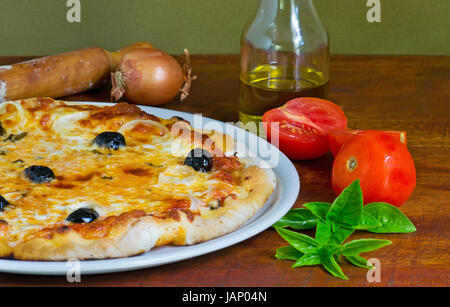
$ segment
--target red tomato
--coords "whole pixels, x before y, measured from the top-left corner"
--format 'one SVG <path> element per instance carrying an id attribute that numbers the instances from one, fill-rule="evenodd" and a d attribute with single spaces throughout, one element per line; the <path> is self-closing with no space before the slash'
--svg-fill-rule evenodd
<path id="1" fill-rule="evenodd" d="M 263 116 L 264 127 L 268 138 L 272 143 L 276 145 L 278 136 L 278 146 L 289 158 L 299 160 L 304 160 L 317 158 L 325 154 L 329 151 L 329 146 L 327 136 L 329 131 L 339 129 L 345 129 L 347 126 L 347 119 L 343 111 L 335 104 L 327 100 L 316 98 L 297 98 L 288 102 L 282 107 L 268 111 Z M 274 125 L 272 123 L 279 123 Z"/>
<path id="2" fill-rule="evenodd" d="M 334 157 L 336 156 L 343 145 L 355 135 L 363 131 L 364 130 L 356 130 L 346 129 L 344 130 L 339 130 L 331 131 L 328 136 L 329 140 L 330 150 Z M 382 132 L 393 136 L 398 139 L 407 146 L 407 140 L 406 131 L 387 131 L 383 130 Z"/>
<path id="3" fill-rule="evenodd" d="M 414 162 L 406 146 L 396 138 L 381 131 L 367 130 L 356 135 L 344 145 L 337 155 L 333 164 L 332 177 L 332 186 L 337 196 L 342 192 L 342 190 L 359 177 L 365 203 L 380 202 L 386 202 L 396 206 L 403 204 L 411 196 L 416 184 L 416 172 Z"/>

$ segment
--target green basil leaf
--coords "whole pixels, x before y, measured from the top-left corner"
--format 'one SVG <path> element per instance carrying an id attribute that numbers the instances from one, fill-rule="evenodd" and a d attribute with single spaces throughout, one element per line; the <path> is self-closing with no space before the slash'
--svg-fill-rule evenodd
<path id="1" fill-rule="evenodd" d="M 333 256 L 329 256 L 327 257 L 321 257 L 321 262 L 324 268 L 334 276 L 345 280 L 348 280 L 348 277 L 344 274 L 336 261 Z"/>
<path id="2" fill-rule="evenodd" d="M 332 234 L 331 227 L 331 222 L 327 221 L 326 222 L 318 221 L 316 230 L 315 239 L 323 244 L 329 243 L 328 242 Z"/>
<path id="3" fill-rule="evenodd" d="M 360 230 L 366 230 L 371 229 L 382 226 L 382 224 L 374 217 L 368 213 L 363 209 L 363 214 L 362 212 L 361 220 L 359 225 L 355 227 L 355 229 Z"/>
<path id="4" fill-rule="evenodd" d="M 342 252 L 343 247 L 340 245 L 332 244 L 328 244 L 323 247 L 322 250 L 326 250 L 329 255 L 338 255 L 340 256 Z"/>
<path id="5" fill-rule="evenodd" d="M 276 223 L 272 226 L 284 228 L 287 227 L 297 230 L 307 230 L 315 228 L 317 224 L 317 218 L 310 210 L 303 208 L 295 208 L 297 209 L 292 209 Z"/>
<path id="6" fill-rule="evenodd" d="M 280 260 L 292 260 L 296 261 L 304 255 L 305 254 L 301 252 L 296 249 L 292 246 L 288 245 L 290 246 L 286 246 L 278 248 L 276 251 L 275 257 Z"/>
<path id="7" fill-rule="evenodd" d="M 330 238 L 329 242 L 327 243 L 331 244 L 335 244 L 339 245 L 343 243 L 350 235 L 354 233 L 355 230 L 350 228 L 341 227 L 338 231 L 334 232 Z"/>
<path id="8" fill-rule="evenodd" d="M 317 241 L 309 236 L 292 231 L 277 227 L 275 227 L 276 230 L 280 235 L 282 237 L 290 244 L 295 248 L 301 252 L 306 254 L 311 252 L 315 250 L 322 245 Z"/>
<path id="9" fill-rule="evenodd" d="M 343 245 L 342 254 L 344 256 L 353 256 L 360 255 L 358 254 L 376 250 L 392 243 L 392 242 L 388 240 L 370 239 L 362 239 L 358 240 L 355 240 L 350 242 Z"/>
<path id="10" fill-rule="evenodd" d="M 310 266 L 317 265 L 321 264 L 321 257 L 316 253 L 312 253 L 314 254 L 306 254 L 296 261 L 292 267 L 293 268 L 304 266 Z"/>
<path id="11" fill-rule="evenodd" d="M 317 226 L 315 239 L 322 244 L 332 244 L 339 245 L 343 243 L 354 231 L 354 229 L 350 228 L 343 227 L 339 227 L 339 229 L 333 232 L 332 222 L 328 221 L 322 223 L 319 219 Z"/>
<path id="12" fill-rule="evenodd" d="M 302 205 L 305 207 L 309 209 L 315 217 L 322 219 L 324 221 L 326 218 L 326 216 L 331 207 L 331 204 L 327 203 L 319 202 L 312 202 Z"/>
<path id="13" fill-rule="evenodd" d="M 360 256 L 345 256 L 345 257 L 348 261 L 354 265 L 362 268 L 371 269 L 374 267 L 372 266 L 368 266 L 367 264 L 367 260 L 364 258 Z"/>
<path id="14" fill-rule="evenodd" d="M 342 248 L 340 248 L 339 251 L 338 251 L 332 256 L 335 258 L 336 262 L 340 264 L 341 262 L 340 257 L 341 259 L 342 253 Z"/>
<path id="15" fill-rule="evenodd" d="M 331 222 L 331 227 L 332 225 L 331 229 L 333 233 L 337 232 L 341 227 L 343 224 L 337 222 L 333 220 Z"/>
<path id="16" fill-rule="evenodd" d="M 363 200 L 362 191 L 360 185 L 359 179 L 357 179 L 345 189 L 342 192 L 335 200 L 332 205 L 326 216 L 327 220 L 332 220 L 339 224 L 349 226 L 356 226 L 360 223 L 363 207 Z"/>
<path id="17" fill-rule="evenodd" d="M 322 257 L 326 258 L 330 257 L 334 257 L 337 262 L 338 262 L 342 252 L 342 246 L 333 244 L 329 245 L 327 244 L 318 249 L 316 252 L 317 253 Z"/>
<path id="18" fill-rule="evenodd" d="M 368 231 L 376 233 L 408 233 L 415 232 L 416 228 L 414 225 L 401 210 L 394 206 L 387 203 L 379 202 L 368 204 L 364 207 L 364 212 L 369 214 L 378 220 L 381 224 L 381 226 L 374 228 L 368 229 Z"/>

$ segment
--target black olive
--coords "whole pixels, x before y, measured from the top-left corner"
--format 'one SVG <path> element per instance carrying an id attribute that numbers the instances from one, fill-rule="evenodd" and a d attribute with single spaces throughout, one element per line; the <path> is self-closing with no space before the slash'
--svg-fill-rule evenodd
<path id="1" fill-rule="evenodd" d="M 44 183 L 49 182 L 54 179 L 55 179 L 55 176 L 53 172 L 49 167 L 43 166 L 38 166 L 34 165 L 29 167 L 24 170 L 24 173 L 27 178 L 33 182 L 38 183 Z"/>
<path id="2" fill-rule="evenodd" d="M 97 219 L 99 215 L 94 209 L 88 208 L 81 208 L 71 213 L 66 219 L 68 221 L 74 223 L 90 223 Z"/>
<path id="3" fill-rule="evenodd" d="M 126 142 L 124 136 L 121 134 L 117 132 L 103 132 L 95 137 L 92 143 L 98 145 L 99 147 L 108 148 L 106 149 L 116 150 L 120 148 L 126 146 Z"/>
<path id="4" fill-rule="evenodd" d="M 198 148 L 191 150 L 191 151 L 187 156 L 183 164 L 191 167 L 195 170 L 199 172 L 209 172 L 212 168 L 212 156 L 209 152 L 205 150 L 200 148 Z"/>
<path id="5" fill-rule="evenodd" d="M 0 195 L 0 211 L 4 211 L 5 208 L 8 204 L 9 206 L 9 203 L 4 197 Z"/>

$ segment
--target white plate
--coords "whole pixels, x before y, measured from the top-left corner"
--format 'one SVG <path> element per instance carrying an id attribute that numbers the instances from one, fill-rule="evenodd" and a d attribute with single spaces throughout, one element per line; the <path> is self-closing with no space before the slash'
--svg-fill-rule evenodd
<path id="1" fill-rule="evenodd" d="M 235 126 L 203 117 L 203 125 L 208 124 L 219 125 L 227 131 L 233 131 L 236 135 L 238 142 L 245 143 L 252 152 L 257 152 L 257 144 L 266 146 L 272 154 L 278 155 L 279 159 L 273 170 L 277 177 L 277 186 L 273 194 L 261 210 L 245 224 L 233 232 L 206 242 L 190 246 L 170 246 L 158 247 L 138 256 L 116 259 L 80 261 L 81 274 L 98 274 L 134 270 L 152 267 L 179 261 L 202 255 L 225 248 L 245 240 L 267 229 L 287 213 L 296 200 L 300 189 L 300 182 L 298 174 L 294 166 L 287 157 L 275 147 L 264 140 Z M 24 261 L 10 260 L 0 260 L 0 272 L 42 275 L 66 275 L 69 269 L 73 267 L 73 263 L 61 262 Z M 159 108 L 140 106 L 145 112 L 164 118 L 169 118 L 173 116 L 179 116 L 191 122 L 195 128 L 201 128 L 194 121 L 194 115 L 192 114 Z M 104 105 L 109 103 L 82 102 L 86 104 Z M 257 157 L 264 160 L 262 156 Z"/>

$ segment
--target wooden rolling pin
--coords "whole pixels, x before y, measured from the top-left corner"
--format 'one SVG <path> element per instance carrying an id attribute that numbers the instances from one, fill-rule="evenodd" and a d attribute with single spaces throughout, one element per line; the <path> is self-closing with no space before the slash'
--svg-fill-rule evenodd
<path id="1" fill-rule="evenodd" d="M 150 44 L 143 42 L 139 42 L 128 46 L 116 52 L 109 52 L 101 48 L 94 47 L 31 60 L 12 65 L 0 66 L 0 102 L 5 101 L 22 99 L 36 97 L 45 97 L 58 98 L 75 94 L 99 87 L 105 84 L 110 77 L 111 72 L 116 70 L 124 54 L 133 50 L 143 48 L 153 48 Z"/>

